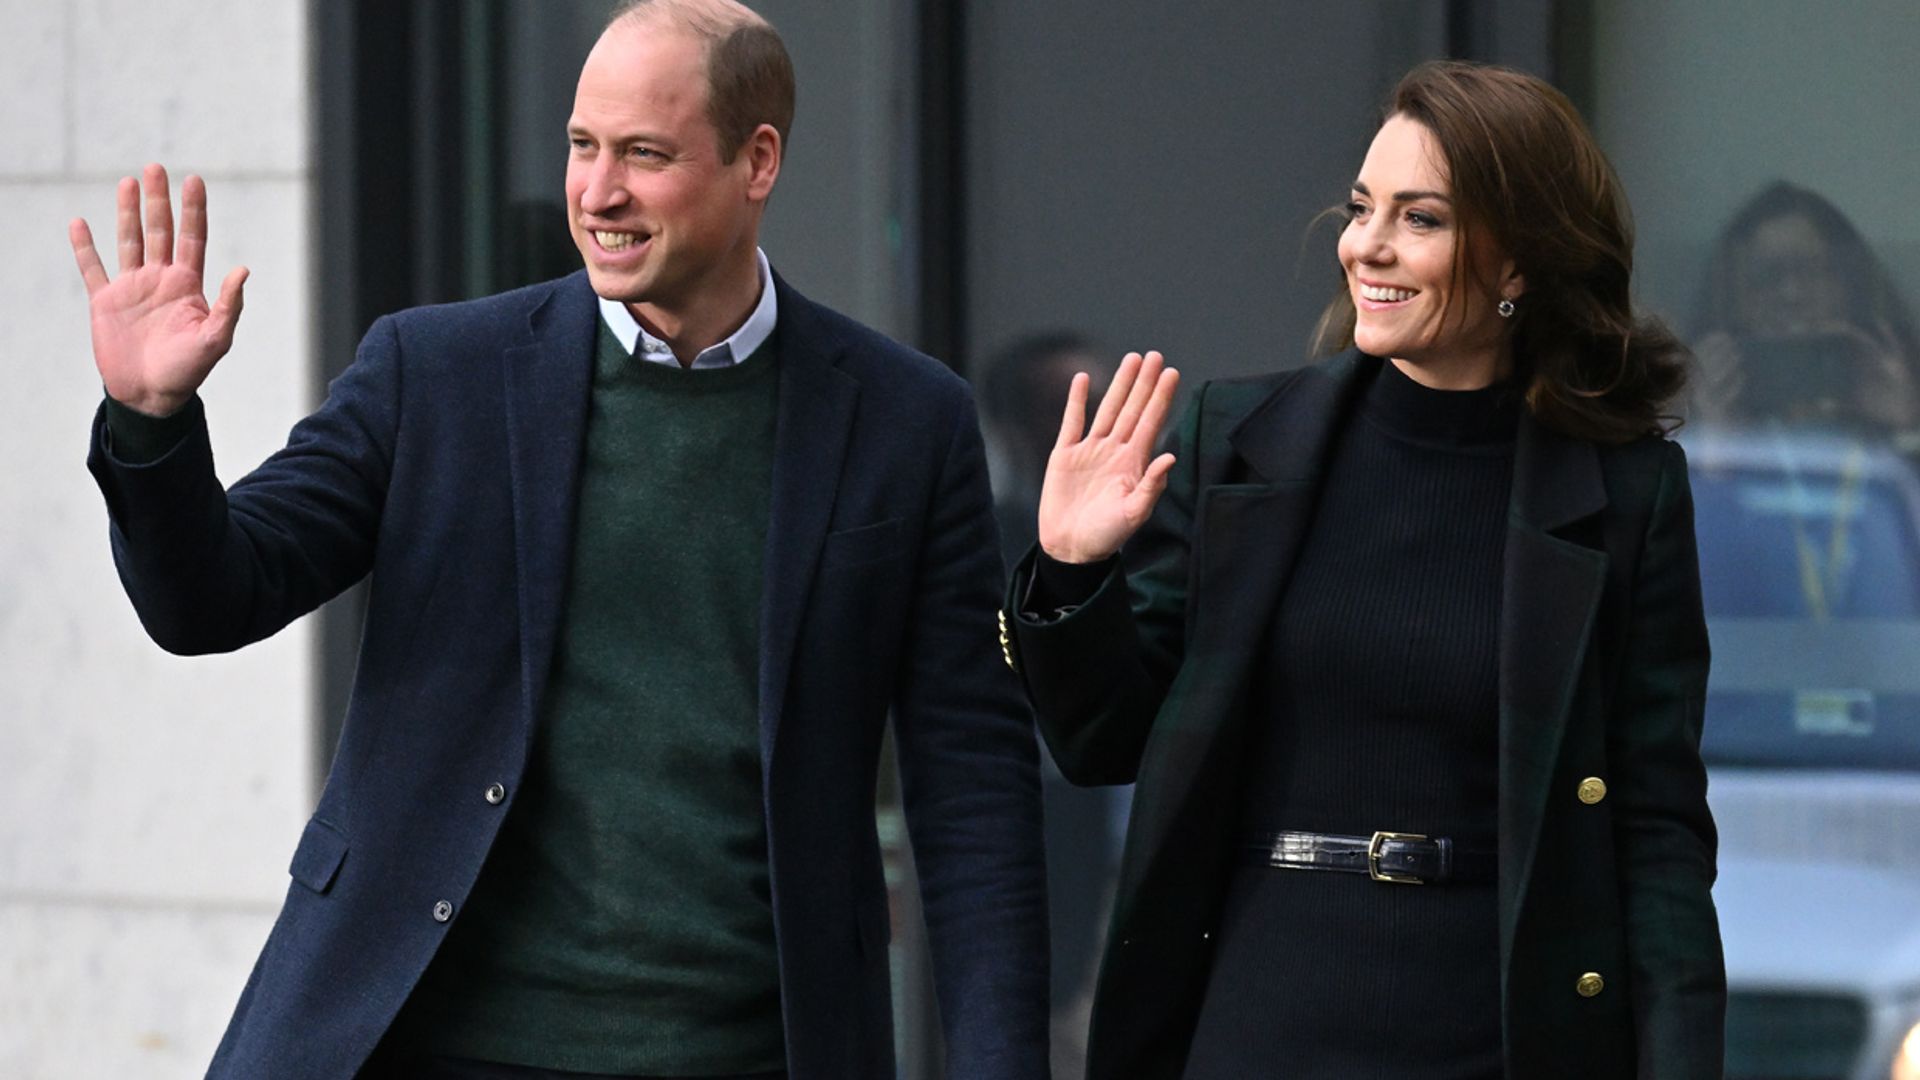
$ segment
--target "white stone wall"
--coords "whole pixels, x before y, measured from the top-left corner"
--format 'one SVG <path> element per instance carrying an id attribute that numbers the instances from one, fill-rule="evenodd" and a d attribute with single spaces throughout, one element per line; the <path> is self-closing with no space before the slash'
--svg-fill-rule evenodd
<path id="1" fill-rule="evenodd" d="M 85 297 L 65 241 L 68 219 L 86 216 L 111 263 L 114 181 L 154 159 L 167 165 L 176 180 L 198 171 L 210 187 L 210 280 L 243 263 L 253 270 L 236 346 L 204 390 L 221 477 L 231 481 L 280 444 L 289 425 L 311 406 L 311 86 L 306 5 L 296 0 L 0 0 L 0 425 L 0 1076 L 10 1080 L 200 1077 L 286 887 L 285 866 L 313 796 L 309 748 L 314 720 L 313 635 L 300 624 L 235 656 L 186 660 L 165 655 L 143 636 L 111 568 L 103 505 L 84 467 L 88 424 L 101 392 L 90 358 Z"/>

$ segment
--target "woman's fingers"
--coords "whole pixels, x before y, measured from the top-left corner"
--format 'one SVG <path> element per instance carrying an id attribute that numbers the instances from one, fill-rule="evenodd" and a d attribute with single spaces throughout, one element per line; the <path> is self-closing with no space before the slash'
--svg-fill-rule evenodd
<path id="1" fill-rule="evenodd" d="M 1167 485 L 1171 469 L 1175 463 L 1175 454 L 1165 453 L 1155 458 L 1147 467 L 1140 481 L 1129 496 L 1135 503 L 1132 516 L 1137 520 L 1143 521 L 1150 512 Z"/>
<path id="2" fill-rule="evenodd" d="M 1158 351 L 1149 351 L 1145 355 L 1112 430 L 1113 437 L 1125 443 L 1131 437 L 1164 364 L 1164 357 Z"/>
<path id="3" fill-rule="evenodd" d="M 1142 447 L 1142 452 L 1150 452 L 1159 440 L 1161 432 L 1172 409 L 1180 378 L 1178 370 L 1170 367 L 1161 370 L 1131 438 Z"/>
<path id="4" fill-rule="evenodd" d="M 1142 357 L 1137 353 L 1128 353 L 1122 360 L 1106 393 L 1103 398 L 1088 435 L 1093 438 L 1103 438 L 1110 434 L 1132 387 L 1142 362 Z"/>
<path id="5" fill-rule="evenodd" d="M 1057 440 L 1056 447 L 1070 446 L 1081 438 L 1086 423 L 1085 408 L 1090 381 L 1089 375 L 1084 372 L 1076 372 L 1071 380 Z"/>

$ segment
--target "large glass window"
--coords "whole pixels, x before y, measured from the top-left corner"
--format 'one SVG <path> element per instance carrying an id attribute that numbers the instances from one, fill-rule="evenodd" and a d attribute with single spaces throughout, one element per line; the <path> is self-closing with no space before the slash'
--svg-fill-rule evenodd
<path id="1" fill-rule="evenodd" d="M 1911 120 L 1920 103 L 1912 58 L 1920 54 L 1920 10 L 1907 0 L 1818 5 L 1779 0 L 1674 4 L 1643 0 L 1580 4 L 1589 32 L 1569 44 L 1588 85 L 1574 86 L 1624 181 L 1637 215 L 1639 300 L 1685 332 L 1698 358 L 1682 439 L 1692 466 L 1705 600 L 1714 652 L 1704 739 L 1721 842 L 1720 910 L 1730 979 L 1729 1076 L 1890 1076 L 1898 1046 L 1920 1011 L 1920 673 L 1920 487 L 1913 474 L 1920 418 L 1920 349 L 1912 313 L 1920 272 L 1920 145 Z"/>

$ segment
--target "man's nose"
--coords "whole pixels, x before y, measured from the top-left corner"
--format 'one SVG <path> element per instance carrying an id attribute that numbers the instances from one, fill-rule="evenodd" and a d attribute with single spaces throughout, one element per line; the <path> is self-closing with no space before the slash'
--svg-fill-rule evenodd
<path id="1" fill-rule="evenodd" d="M 627 201 L 627 193 L 620 183 L 616 164 L 603 154 L 587 166 L 586 182 L 581 195 L 581 209 L 590 213 L 597 213 L 619 207 Z"/>

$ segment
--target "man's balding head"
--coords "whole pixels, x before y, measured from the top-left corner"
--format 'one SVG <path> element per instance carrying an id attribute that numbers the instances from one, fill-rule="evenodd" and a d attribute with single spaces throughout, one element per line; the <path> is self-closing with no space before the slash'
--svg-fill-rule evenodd
<path id="1" fill-rule="evenodd" d="M 777 31 L 761 16 L 736 0 L 624 0 L 612 13 L 603 34 L 627 31 L 676 31 L 696 37 L 705 44 L 709 118 L 717 134 L 722 161 L 730 162 L 755 129 L 765 123 L 778 131 L 783 155 L 794 113 L 795 81 L 791 60 Z"/>

